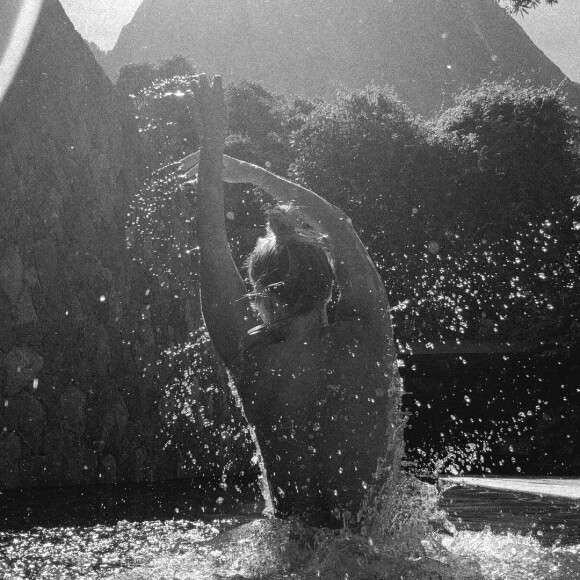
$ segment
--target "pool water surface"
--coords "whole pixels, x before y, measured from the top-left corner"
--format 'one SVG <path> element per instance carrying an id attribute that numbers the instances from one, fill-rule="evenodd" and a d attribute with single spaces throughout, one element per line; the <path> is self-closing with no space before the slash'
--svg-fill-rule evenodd
<path id="1" fill-rule="evenodd" d="M 571 499 L 548 497 L 503 490 L 453 486 L 442 492 L 440 504 L 457 530 L 443 529 L 433 535 L 437 542 L 425 546 L 422 564 L 408 560 L 402 568 L 375 555 L 362 536 L 346 532 L 321 534 L 306 531 L 292 522 L 270 522 L 259 517 L 263 505 L 250 494 L 234 498 L 220 495 L 219 491 L 201 494 L 189 481 L 162 485 L 59 490 L 2 494 L 0 508 L 0 576 L 1 580 L 42 579 L 75 580 L 139 580 L 190 579 L 317 578 L 438 578 L 511 580 L 526 579 L 573 580 L 580 577 L 580 502 Z M 428 559 L 433 576 L 419 575 Z M 445 554 L 435 547 L 444 546 Z"/>

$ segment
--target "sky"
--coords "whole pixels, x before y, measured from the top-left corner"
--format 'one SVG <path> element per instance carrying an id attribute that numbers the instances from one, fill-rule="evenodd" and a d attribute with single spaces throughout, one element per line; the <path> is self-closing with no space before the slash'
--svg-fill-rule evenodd
<path id="1" fill-rule="evenodd" d="M 528 35 L 541 50 L 573 80 L 580 83 L 580 0 L 559 0 L 559 4 L 551 6 L 543 5 L 531 11 L 527 15 L 517 18 L 518 23 L 522 26 Z"/>
<path id="2" fill-rule="evenodd" d="M 580 0 L 560 0 L 556 6 L 543 5 L 516 19 L 531 38 L 549 58 L 554 61 L 572 80 L 580 82 Z M 102 49 L 109 50 L 113 47 L 123 26 L 129 22 L 142 0 L 60 0 L 77 29 L 85 39 L 95 42 Z"/>
<path id="3" fill-rule="evenodd" d="M 129 23 L 142 0 L 61 0 L 62 5 L 79 33 L 87 40 L 94 42 L 101 48 L 105 50 L 112 49 L 123 26 Z"/>

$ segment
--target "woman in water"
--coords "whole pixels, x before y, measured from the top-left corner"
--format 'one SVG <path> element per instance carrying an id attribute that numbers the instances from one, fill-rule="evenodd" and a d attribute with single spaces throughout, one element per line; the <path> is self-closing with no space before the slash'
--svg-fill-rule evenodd
<path id="1" fill-rule="evenodd" d="M 202 312 L 212 343 L 233 377 L 247 417 L 254 430 L 261 452 L 278 516 L 296 515 L 311 524 L 335 527 L 345 521 L 355 520 L 380 464 L 382 473 L 398 469 L 402 448 L 400 404 L 401 388 L 398 378 L 389 307 L 384 286 L 363 245 L 345 214 L 311 191 L 255 165 L 223 155 L 227 118 L 221 79 L 215 78 L 212 86 L 203 74 L 194 90 L 201 124 L 201 150 L 181 160 L 181 169 L 189 179 L 198 173 L 199 194 L 197 220 L 197 235 L 200 248 L 200 275 Z M 280 204 L 293 205 L 294 213 L 279 207 L 269 212 L 266 236 L 259 239 L 248 261 L 248 277 L 254 291 L 249 292 L 232 259 L 226 235 L 222 183 L 251 183 L 271 195 Z M 331 325 L 326 311 L 334 283 L 338 286 L 339 296 Z M 296 214 L 306 226 L 298 228 Z"/>

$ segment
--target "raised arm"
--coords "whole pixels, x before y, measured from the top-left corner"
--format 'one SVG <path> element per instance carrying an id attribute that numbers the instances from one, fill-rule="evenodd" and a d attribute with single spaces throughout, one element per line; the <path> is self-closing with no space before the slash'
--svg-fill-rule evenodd
<path id="1" fill-rule="evenodd" d="M 354 229 L 349 218 L 339 209 L 308 189 L 280 177 L 261 167 L 242 161 L 224 155 L 224 180 L 233 183 L 251 183 L 269 193 L 280 203 L 292 203 L 298 210 L 302 218 L 314 229 L 329 238 L 338 282 L 340 287 L 340 298 L 337 311 L 339 316 L 358 315 L 364 317 L 389 317 L 389 308 L 385 289 L 378 273 L 363 244 Z M 183 160 L 182 168 L 193 174 L 197 170 L 198 154 L 193 154 Z"/>
<path id="2" fill-rule="evenodd" d="M 197 237 L 200 248 L 200 279 L 202 312 L 212 343 L 225 363 L 230 365 L 237 356 L 242 335 L 256 323 L 252 320 L 244 282 L 233 260 L 226 235 L 223 192 L 223 165 L 222 160 L 227 122 L 227 116 L 221 79 L 215 76 L 212 87 L 206 75 L 200 75 L 198 86 L 194 87 L 195 100 L 201 122 L 201 148 L 199 154 L 199 194 L 196 227 Z"/>

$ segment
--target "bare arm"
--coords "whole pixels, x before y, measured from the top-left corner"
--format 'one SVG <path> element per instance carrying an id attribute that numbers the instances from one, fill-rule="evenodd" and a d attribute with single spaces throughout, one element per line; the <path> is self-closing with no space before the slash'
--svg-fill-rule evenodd
<path id="1" fill-rule="evenodd" d="M 237 356 L 242 335 L 255 323 L 251 317 L 245 284 L 233 260 L 226 235 L 223 192 L 223 164 L 222 160 L 227 118 L 221 79 L 216 77 L 211 87 L 206 75 L 201 75 L 198 86 L 194 88 L 196 101 L 201 121 L 201 148 L 199 154 L 199 194 L 197 218 L 197 236 L 200 249 L 200 279 L 202 312 L 212 343 L 225 363 L 230 365 Z"/>
<path id="2" fill-rule="evenodd" d="M 269 193 L 280 203 L 291 203 L 296 206 L 303 219 L 317 231 L 329 237 L 334 260 L 336 273 L 341 292 L 339 303 L 339 315 L 357 315 L 365 317 L 389 316 L 389 307 L 383 283 L 363 244 L 353 228 L 350 220 L 343 212 L 310 190 L 280 177 L 258 166 L 224 155 L 224 180 L 233 183 L 251 183 Z M 182 168 L 192 173 L 196 171 L 197 154 L 192 154 L 183 160 Z"/>

